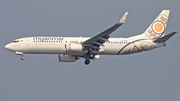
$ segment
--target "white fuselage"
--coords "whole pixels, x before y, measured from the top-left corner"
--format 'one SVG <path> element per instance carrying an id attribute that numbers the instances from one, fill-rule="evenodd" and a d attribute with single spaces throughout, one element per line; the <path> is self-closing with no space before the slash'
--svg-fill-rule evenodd
<path id="1" fill-rule="evenodd" d="M 77 51 L 66 52 L 65 45 L 68 44 L 80 44 L 86 40 L 90 38 L 86 37 L 24 37 L 26 38 L 22 38 L 18 39 L 11 43 L 5 46 L 8 49 L 16 53 L 17 54 L 22 54 L 20 53 L 27 54 L 64 54 L 81 56 L 87 53 L 87 50 Z M 107 40 L 103 45 L 105 46 L 100 46 L 99 54 L 95 53 L 97 55 L 117 55 L 130 54 L 144 51 L 149 50 L 163 46 L 164 46 L 164 43 L 154 43 L 153 40 L 141 39 L 133 38 L 133 37 L 131 38 L 109 38 L 109 43 Z"/>
<path id="2" fill-rule="evenodd" d="M 147 29 L 145 32 L 139 35 L 127 38 L 110 38 L 110 34 L 116 30 L 118 28 L 125 22 L 128 12 L 126 12 L 119 22 L 99 34 L 96 35 L 92 37 L 39 37 L 28 37 L 17 39 L 11 43 L 10 43 L 4 47 L 9 50 L 14 52 L 18 55 L 22 55 L 21 59 L 24 60 L 24 58 L 23 54 L 58 54 L 59 62 L 74 62 L 78 59 L 81 58 L 85 58 L 85 63 L 87 66 L 90 62 L 90 59 L 96 60 L 95 59 L 99 58 L 100 55 L 122 55 L 136 53 L 154 49 L 159 47 L 164 46 L 166 41 L 177 32 L 174 32 L 165 36 L 164 36 L 167 23 L 169 15 L 170 10 L 163 10 Z"/>

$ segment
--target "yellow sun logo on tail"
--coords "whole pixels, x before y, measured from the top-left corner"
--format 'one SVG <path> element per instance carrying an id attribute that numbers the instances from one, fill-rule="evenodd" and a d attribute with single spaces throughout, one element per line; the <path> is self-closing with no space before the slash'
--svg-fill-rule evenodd
<path id="1" fill-rule="evenodd" d="M 155 31 L 160 32 L 163 30 L 163 25 L 160 23 L 156 23 L 154 26 Z"/>
<path id="2" fill-rule="evenodd" d="M 164 32 L 165 28 L 163 23 L 158 21 L 159 22 L 155 22 L 152 27 L 153 31 L 157 34 L 160 34 Z"/>

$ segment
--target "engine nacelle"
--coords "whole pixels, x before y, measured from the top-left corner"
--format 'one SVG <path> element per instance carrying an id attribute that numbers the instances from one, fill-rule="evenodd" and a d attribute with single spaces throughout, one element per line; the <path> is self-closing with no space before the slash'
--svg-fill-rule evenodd
<path id="1" fill-rule="evenodd" d="M 66 53 L 67 52 L 81 52 L 83 50 L 83 46 L 80 44 L 65 44 Z"/>
<path id="2" fill-rule="evenodd" d="M 60 53 L 58 56 L 59 60 L 59 62 L 75 62 L 77 60 L 76 56 L 72 56 L 62 55 L 61 57 Z"/>

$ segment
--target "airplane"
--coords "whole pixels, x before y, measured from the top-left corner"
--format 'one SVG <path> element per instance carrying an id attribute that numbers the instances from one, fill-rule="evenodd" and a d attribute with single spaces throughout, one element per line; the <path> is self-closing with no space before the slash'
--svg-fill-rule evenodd
<path id="1" fill-rule="evenodd" d="M 145 51 L 154 49 L 160 47 L 165 46 L 167 40 L 177 33 L 178 32 L 173 32 L 165 36 L 164 35 L 167 24 L 170 11 L 171 10 L 163 10 L 147 29 L 145 32 L 139 35 L 127 38 L 110 38 L 110 34 L 113 32 L 122 25 L 125 21 L 128 14 L 128 12 L 127 11 L 118 23 L 117 23 L 113 26 L 99 34 L 93 37 L 51 37 L 47 36 L 27 37 L 17 39 L 10 43 L 5 46 L 5 48 L 13 52 L 17 55 L 22 55 L 21 59 L 24 60 L 24 54 L 58 54 L 59 63 L 60 62 L 74 62 L 80 58 L 84 58 L 85 60 L 84 64 L 88 65 L 90 62 L 90 60 L 94 60 L 99 58 L 101 54 L 102 55 L 123 55 L 142 52 Z"/>

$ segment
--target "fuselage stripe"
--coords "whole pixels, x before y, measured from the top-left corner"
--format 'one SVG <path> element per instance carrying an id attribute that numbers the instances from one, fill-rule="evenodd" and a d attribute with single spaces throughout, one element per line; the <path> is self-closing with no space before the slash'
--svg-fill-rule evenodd
<path id="1" fill-rule="evenodd" d="M 124 48 L 133 43 L 138 41 L 145 40 L 147 39 L 139 39 L 134 41 L 133 41 L 129 43 L 122 48 L 120 50 L 117 54 L 118 56 L 119 54 Z"/>

